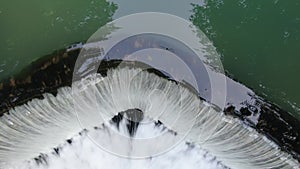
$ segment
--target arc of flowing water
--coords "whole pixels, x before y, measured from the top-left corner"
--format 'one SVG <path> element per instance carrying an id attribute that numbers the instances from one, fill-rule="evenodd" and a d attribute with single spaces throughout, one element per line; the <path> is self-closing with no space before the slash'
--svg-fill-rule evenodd
<path id="1" fill-rule="evenodd" d="M 107 76 L 103 78 L 96 77 L 91 80 L 85 80 L 73 83 L 73 90 L 68 87 L 61 88 L 56 96 L 45 94 L 43 100 L 35 99 L 26 104 L 9 111 L 9 113 L 0 118 L 0 161 L 2 166 L 15 163 L 33 158 L 39 154 L 49 152 L 51 148 L 58 146 L 65 140 L 72 137 L 84 128 L 89 129 L 108 121 L 114 117 L 116 113 L 135 108 L 141 110 L 147 116 L 155 120 L 159 120 L 168 128 L 174 131 L 179 135 L 207 150 L 214 155 L 226 165 L 232 168 L 299 168 L 299 163 L 288 154 L 282 151 L 273 143 L 264 136 L 235 119 L 228 117 L 217 111 L 207 103 L 199 99 L 198 96 L 182 85 L 168 80 L 151 73 L 134 68 L 118 68 L 108 71 Z M 133 141 L 132 145 L 140 146 L 140 143 Z"/>

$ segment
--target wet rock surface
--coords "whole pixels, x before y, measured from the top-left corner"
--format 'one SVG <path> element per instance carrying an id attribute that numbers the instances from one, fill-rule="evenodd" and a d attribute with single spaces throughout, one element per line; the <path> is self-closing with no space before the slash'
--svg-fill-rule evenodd
<path id="1" fill-rule="evenodd" d="M 266 101 L 256 96 L 256 100 L 255 104 L 250 104 L 237 110 L 233 103 L 224 110 L 225 114 L 231 115 L 244 121 L 250 126 L 254 128 L 259 132 L 263 134 L 268 138 L 273 141 L 278 145 L 279 145 L 282 150 L 288 152 L 293 155 L 293 157 L 300 161 L 300 143 L 299 132 L 300 130 L 299 121 L 287 112 L 281 109 L 277 106 Z M 248 119 L 249 116 L 252 116 L 256 114 L 260 115 L 256 123 Z"/>
<path id="2" fill-rule="evenodd" d="M 64 86 L 70 86 L 72 81 L 72 76 L 75 62 L 77 57 L 80 51 L 78 50 L 67 52 L 65 50 L 61 50 L 54 53 L 33 63 L 30 67 L 23 71 L 18 75 L 9 79 L 4 80 L 0 83 L 2 87 L 0 89 L 0 115 L 12 108 L 16 106 L 21 105 L 25 103 L 34 98 L 43 98 L 42 93 L 51 93 L 56 95 L 58 88 Z"/>
<path id="3" fill-rule="evenodd" d="M 111 122 L 115 124 L 119 130 L 120 122 L 124 119 L 126 119 L 126 125 L 128 132 L 130 136 L 134 136 L 139 125 L 139 122 L 143 120 L 143 112 L 141 110 L 137 109 L 130 109 L 123 112 L 121 112 L 117 115 L 112 118 Z"/>

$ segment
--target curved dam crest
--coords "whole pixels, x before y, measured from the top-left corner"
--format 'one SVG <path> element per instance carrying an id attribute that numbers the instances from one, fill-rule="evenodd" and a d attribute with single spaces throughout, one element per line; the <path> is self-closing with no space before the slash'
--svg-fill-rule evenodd
<path id="1" fill-rule="evenodd" d="M 277 106 L 256 95 L 256 94 L 242 84 L 236 82 L 229 78 L 227 78 L 227 88 L 228 92 L 226 106 L 224 113 L 238 118 L 265 135 L 270 139 L 274 141 L 284 150 L 290 153 L 299 160 L 300 148 L 299 133 L 300 129 L 298 125 L 299 121 L 291 116 L 285 111 L 281 109 Z M 34 63 L 20 75 L 14 78 L 8 79 L 0 83 L 0 100 L 1 98 L 0 111 L 2 114 L 17 106 L 24 104 L 33 99 L 38 98 L 42 99 L 44 93 L 51 93 L 55 95 L 57 94 L 57 89 L 66 86 L 71 86 L 72 77 L 72 73 L 74 69 L 75 62 L 82 46 L 74 44 L 75 48 L 65 49 L 60 50 L 46 57 L 39 60 Z M 116 67 L 121 63 L 117 60 L 110 60 L 112 61 L 103 62 L 98 72 L 105 76 L 108 69 Z M 168 78 L 168 77 L 156 71 L 160 77 Z M 133 63 L 127 62 L 130 66 Z"/>
<path id="2" fill-rule="evenodd" d="M 73 84 L 73 93 L 70 87 L 60 88 L 57 95 L 43 94 L 44 99 L 35 99 L 22 106 L 15 107 L 2 117 L 2 131 L 1 144 L 8 148 L 2 149 L 1 162 L 14 162 L 36 157 L 38 152 L 43 153 L 49 152 L 50 147 L 55 147 L 62 143 L 66 138 L 71 138 L 77 133 L 83 129 L 90 129 L 113 118 L 117 112 L 121 112 L 128 109 L 136 108 L 145 113 L 145 116 L 161 121 L 166 127 L 176 132 L 177 136 L 175 140 L 168 140 L 162 139 L 164 143 L 160 150 L 168 150 L 170 143 L 174 145 L 184 139 L 196 144 L 215 155 L 222 163 L 231 168 L 276 167 L 287 168 L 292 167 L 297 168 L 298 162 L 290 155 L 283 151 L 268 139 L 254 130 L 246 126 L 237 119 L 227 116 L 225 116 L 210 105 L 206 103 L 188 89 L 180 85 L 151 73 L 132 68 L 124 67 L 124 68 L 108 70 L 106 78 L 99 78 L 96 77 L 91 80 L 76 82 L 82 87 L 78 89 L 76 84 Z M 109 151 L 126 154 L 127 150 L 112 147 Z M 143 146 L 143 143 L 132 141 L 133 147 Z M 132 156 L 144 156 L 143 152 L 137 151 Z M 13 133 L 14 137 L 8 138 L 4 136 L 8 133 Z M 151 93 L 154 89 L 158 89 L 163 92 Z M 157 154 L 156 149 L 149 154 Z M 14 145 L 19 145 L 17 150 Z M 48 146 L 40 146 L 41 143 Z M 148 100 L 146 96 L 151 96 Z M 258 151 L 249 151 L 254 149 Z"/>

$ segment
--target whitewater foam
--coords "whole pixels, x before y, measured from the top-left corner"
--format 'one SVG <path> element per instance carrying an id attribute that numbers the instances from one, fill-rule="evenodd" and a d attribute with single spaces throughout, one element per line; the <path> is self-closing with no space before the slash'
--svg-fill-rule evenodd
<path id="1" fill-rule="evenodd" d="M 125 169 L 148 169 L 152 168 L 159 169 L 164 169 L 168 168 L 177 169 L 187 168 L 192 169 L 225 169 L 226 167 L 219 162 L 216 158 L 206 151 L 197 146 L 183 142 L 174 149 L 160 156 L 151 157 L 143 159 L 133 159 L 120 157 L 103 150 L 102 148 L 97 146 L 89 137 L 91 135 L 95 135 L 100 141 L 104 136 L 108 137 L 114 132 L 119 132 L 119 134 L 124 134 L 130 137 L 126 125 L 128 121 L 123 119 L 118 123 L 106 123 L 103 125 L 89 131 L 84 131 L 68 142 L 71 144 L 64 144 L 53 153 L 46 155 L 40 155 L 40 157 L 14 166 L 6 166 L 7 169 L 84 169 Z M 157 125 L 153 123 L 147 123 L 149 124 L 139 126 L 133 138 L 149 135 L 156 135 L 163 132 L 168 132 L 170 137 L 175 137 L 174 133 L 170 132 L 162 125 Z M 116 144 L 122 144 L 111 138 L 111 143 L 106 146 L 117 146 Z M 127 149 L 129 154 L 132 150 L 129 143 Z M 115 144 L 111 144 L 113 141 Z"/>

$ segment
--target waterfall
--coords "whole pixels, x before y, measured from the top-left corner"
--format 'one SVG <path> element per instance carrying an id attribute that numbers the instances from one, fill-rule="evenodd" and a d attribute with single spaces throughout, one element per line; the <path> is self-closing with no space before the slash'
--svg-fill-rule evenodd
<path id="1" fill-rule="evenodd" d="M 128 120 L 118 117 L 117 115 L 118 121 L 105 122 L 102 126 L 86 131 L 81 132 L 80 135 L 75 136 L 72 140 L 58 148 L 51 154 L 46 155 L 42 155 L 34 160 L 28 162 L 24 162 L 18 165 L 7 167 L 7 169 L 29 169 L 33 168 L 38 169 L 60 169 L 64 168 L 73 169 L 99 169 L 103 168 L 112 169 L 122 169 L 126 168 L 137 169 L 145 168 L 166 169 L 164 168 L 180 169 L 184 168 L 195 169 L 203 168 L 208 169 L 226 169 L 227 167 L 222 164 L 212 155 L 198 146 L 191 144 L 182 142 L 175 148 L 160 156 L 134 160 L 127 158 L 120 157 L 102 150 L 94 142 L 90 140 L 89 135 L 98 136 L 94 139 L 101 141 L 103 137 L 109 138 L 106 146 L 114 146 L 124 144 L 116 139 L 110 136 L 115 132 L 129 136 L 129 131 L 125 128 L 128 124 Z M 132 137 L 136 138 L 147 135 L 154 135 L 165 132 L 168 133 L 168 137 L 176 137 L 174 133 L 166 129 L 162 124 L 156 123 L 152 123 L 148 125 L 139 125 L 138 129 Z M 125 147 L 129 153 L 134 149 L 128 141 Z"/>
<path id="2" fill-rule="evenodd" d="M 106 77 L 101 77 L 96 74 L 77 82 L 73 82 L 72 88 L 68 87 L 60 88 L 57 95 L 44 94 L 44 99 L 35 99 L 6 113 L 0 120 L 0 167 L 18 165 L 36 157 L 41 153 L 46 154 L 53 148 L 62 144 L 64 140 L 78 137 L 76 145 L 88 140 L 93 142 L 105 151 L 123 157 L 152 159 L 167 157 L 173 158 L 177 156 L 200 157 L 207 152 L 216 157 L 211 163 L 219 161 L 230 168 L 299 168 L 299 163 L 288 154 L 280 150 L 277 145 L 255 130 L 247 126 L 238 120 L 225 115 L 201 99 L 191 90 L 182 84 L 167 80 L 152 73 L 136 68 L 123 67 L 109 70 Z M 113 128 L 108 123 L 119 113 L 131 109 L 136 109 L 143 113 L 143 120 L 134 119 L 139 126 L 146 126 L 137 128 L 134 137 L 141 137 L 141 139 L 134 139 L 130 134 L 122 134 L 120 126 L 118 132 L 109 131 L 108 135 L 106 128 Z M 162 123 L 164 127 L 171 131 L 151 135 L 154 130 L 153 121 Z M 183 153 L 186 148 L 185 141 L 195 145 L 192 151 Z M 79 131 L 92 131 L 86 136 L 75 136 Z M 94 127 L 103 125 L 100 134 Z M 132 160 L 124 159 L 121 163 L 128 163 Z M 118 157 L 104 156 L 101 152 L 98 156 L 113 158 Z M 195 158 L 194 163 L 185 162 L 189 164 L 199 164 Z M 139 162 L 140 167 L 144 162 Z M 221 165 L 214 164 L 217 168 Z M 129 168 L 135 168 L 129 164 Z M 201 151 L 200 155 L 195 155 Z"/>

